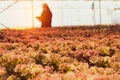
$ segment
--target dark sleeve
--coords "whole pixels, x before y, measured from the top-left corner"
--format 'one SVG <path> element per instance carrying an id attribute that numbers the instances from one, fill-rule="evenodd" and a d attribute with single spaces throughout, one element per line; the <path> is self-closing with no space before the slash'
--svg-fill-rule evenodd
<path id="1" fill-rule="evenodd" d="M 46 13 L 45 15 L 45 12 L 42 12 L 40 16 L 40 20 L 43 21 L 45 17 Z"/>

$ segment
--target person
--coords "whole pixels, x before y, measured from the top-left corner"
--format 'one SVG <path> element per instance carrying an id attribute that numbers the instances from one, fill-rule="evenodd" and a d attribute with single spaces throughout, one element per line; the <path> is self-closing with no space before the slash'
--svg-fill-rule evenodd
<path id="1" fill-rule="evenodd" d="M 45 2 L 42 6 L 43 8 L 43 10 L 40 16 L 36 17 L 41 23 L 41 26 L 42 28 L 51 27 L 52 17 L 52 13 L 49 7 Z"/>

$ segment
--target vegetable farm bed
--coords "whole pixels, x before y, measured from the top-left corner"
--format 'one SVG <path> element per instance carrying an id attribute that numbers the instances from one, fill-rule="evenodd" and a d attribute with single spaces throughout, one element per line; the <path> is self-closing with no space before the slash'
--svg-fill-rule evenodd
<path id="1" fill-rule="evenodd" d="M 8 29 L 0 30 L 0 80 L 120 80 L 120 25 L 98 25 L 94 26 L 81 26 L 65 27 L 43 28 L 30 29 L 22 30 L 10 30 Z"/>

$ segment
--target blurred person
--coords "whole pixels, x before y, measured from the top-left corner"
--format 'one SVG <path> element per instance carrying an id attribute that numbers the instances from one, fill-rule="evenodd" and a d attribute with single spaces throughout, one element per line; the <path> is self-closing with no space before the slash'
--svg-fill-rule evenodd
<path id="1" fill-rule="evenodd" d="M 49 7 L 45 2 L 42 6 L 43 10 L 40 16 L 35 17 L 41 22 L 41 26 L 42 28 L 51 27 L 52 17 L 52 13 Z"/>

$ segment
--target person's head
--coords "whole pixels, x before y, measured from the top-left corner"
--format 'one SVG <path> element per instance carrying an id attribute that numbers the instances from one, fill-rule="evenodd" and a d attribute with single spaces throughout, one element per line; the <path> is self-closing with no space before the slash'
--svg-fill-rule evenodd
<path id="1" fill-rule="evenodd" d="M 49 8 L 47 4 L 48 3 L 45 3 L 42 5 L 43 9 L 44 10 L 49 9 Z"/>

